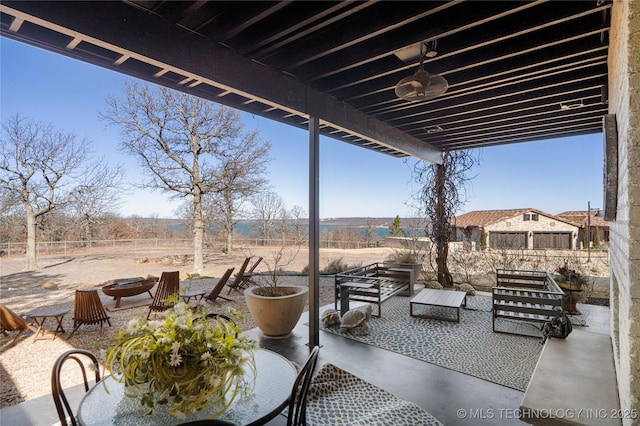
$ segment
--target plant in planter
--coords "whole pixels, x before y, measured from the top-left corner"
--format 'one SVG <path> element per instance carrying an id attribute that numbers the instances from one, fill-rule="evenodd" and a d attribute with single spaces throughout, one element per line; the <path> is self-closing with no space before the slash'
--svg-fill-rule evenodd
<path id="1" fill-rule="evenodd" d="M 263 259 L 268 270 L 266 274 L 256 276 L 257 286 L 248 288 L 244 291 L 246 303 L 251 314 L 263 334 L 270 337 L 285 337 L 289 335 L 297 323 L 306 305 L 308 298 L 308 287 L 293 285 L 282 286 L 277 284 L 284 273 L 284 269 L 294 261 L 300 249 L 281 247 L 273 252 L 270 259 Z"/>
<path id="2" fill-rule="evenodd" d="M 574 269 L 570 269 L 565 261 L 565 263 L 563 266 L 559 267 L 555 270 L 556 274 L 556 279 L 559 285 L 564 288 L 570 290 L 581 290 L 583 285 L 586 283 L 586 277 L 579 272 Z"/>
<path id="3" fill-rule="evenodd" d="M 241 330 L 233 322 L 221 318 L 210 322 L 205 311 L 199 308 L 194 312 L 186 303 L 178 302 L 168 311 L 165 319 L 161 321 L 150 321 L 142 317 L 129 321 L 127 329 L 120 332 L 116 343 L 107 352 L 105 363 L 105 373 L 109 369 L 117 380 L 125 383 L 127 396 L 139 399 L 140 403 L 150 413 L 159 406 L 165 406 L 169 414 L 180 419 L 193 412 L 211 407 L 219 414 L 225 411 L 237 395 L 251 389 L 252 384 L 243 379 L 245 372 L 254 369 L 253 354 L 255 342 L 239 335 Z"/>
<path id="4" fill-rule="evenodd" d="M 574 269 L 569 268 L 567 262 L 562 266 L 558 267 L 555 271 L 557 275 L 555 277 L 558 284 L 565 293 L 564 300 L 564 310 L 572 314 L 579 313 L 576 306 L 576 303 L 580 303 L 586 299 L 586 298 L 583 292 L 583 286 L 586 282 L 586 277 Z"/>

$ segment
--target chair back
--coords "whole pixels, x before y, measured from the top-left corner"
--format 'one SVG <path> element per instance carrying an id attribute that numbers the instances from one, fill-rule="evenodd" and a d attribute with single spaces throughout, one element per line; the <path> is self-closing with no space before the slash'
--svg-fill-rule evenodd
<path id="1" fill-rule="evenodd" d="M 52 371 L 51 377 L 52 395 L 61 426 L 67 426 L 69 421 L 74 426 L 78 424 L 73 411 L 64 392 L 61 382 L 61 372 L 64 364 L 69 360 L 74 360 L 81 370 L 84 382 L 85 393 L 89 390 L 89 384 L 87 374 L 87 368 L 93 369 L 95 374 L 95 383 L 100 382 L 100 374 L 98 361 L 96 356 L 92 353 L 88 351 L 80 349 L 72 349 L 62 354 L 55 362 Z"/>
<path id="2" fill-rule="evenodd" d="M 233 282 L 229 285 L 229 289 L 228 294 L 233 290 L 238 290 L 240 283 L 242 283 L 244 274 L 246 270 L 251 258 L 247 257 L 244 261 L 242 265 L 237 274 L 235 274 L 235 278 Z"/>
<path id="3" fill-rule="evenodd" d="M 6 331 L 22 331 L 28 328 L 27 323 L 25 320 L 10 309 L 4 305 L 0 304 L 0 326 L 3 333 Z"/>
<path id="4" fill-rule="evenodd" d="M 233 267 L 226 270 L 226 271 L 220 279 L 213 288 L 211 292 L 203 297 L 212 302 L 216 300 L 219 296 L 221 291 L 224 287 L 229 279 L 232 273 L 235 268 Z"/>
<path id="5" fill-rule="evenodd" d="M 287 426 L 293 426 L 306 425 L 306 414 L 307 396 L 317 361 L 319 350 L 319 346 L 315 346 L 312 350 L 305 364 L 300 371 L 294 383 L 289 402 L 287 421 Z"/>
<path id="6" fill-rule="evenodd" d="M 152 311 L 160 312 L 168 309 L 172 307 L 174 303 L 178 300 L 180 280 L 179 279 L 179 271 L 173 271 L 171 272 L 162 272 L 159 282 L 148 312 L 147 319 L 148 319 Z M 173 302 L 169 300 L 174 295 Z"/>
<path id="7" fill-rule="evenodd" d="M 29 329 L 36 333 L 37 327 L 32 322 L 28 322 L 23 318 L 4 305 L 0 305 L 0 332 L 6 336 L 8 331 L 18 331 L 18 333 L 9 345 L 9 347 L 13 346 L 24 332 Z"/>
<path id="8" fill-rule="evenodd" d="M 69 337 L 83 324 L 100 324 L 102 330 L 103 323 L 106 322 L 111 326 L 110 322 L 110 318 L 107 313 L 96 289 L 79 289 L 75 291 L 74 306 L 74 328 Z"/>
<path id="9" fill-rule="evenodd" d="M 254 274 L 253 273 L 258 265 L 262 262 L 263 258 L 264 257 L 259 257 L 255 263 L 247 270 L 247 273 L 252 274 Z"/>

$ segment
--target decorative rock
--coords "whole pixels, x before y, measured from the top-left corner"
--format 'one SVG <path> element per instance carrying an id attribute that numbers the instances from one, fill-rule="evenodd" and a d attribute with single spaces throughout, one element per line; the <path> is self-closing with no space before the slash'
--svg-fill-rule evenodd
<path id="1" fill-rule="evenodd" d="M 339 313 L 334 309 L 328 309 L 324 311 L 321 317 L 321 320 L 325 328 L 341 324 L 341 319 Z"/>
<path id="2" fill-rule="evenodd" d="M 441 284 L 439 282 L 435 281 L 430 281 L 425 283 L 425 288 L 436 289 L 441 289 L 443 288 Z"/>
<path id="3" fill-rule="evenodd" d="M 467 283 L 463 283 L 461 284 L 456 284 L 455 283 L 454 288 L 459 291 L 463 291 L 467 293 L 467 295 L 474 296 L 475 296 L 476 292 L 474 287 Z"/>
<path id="4" fill-rule="evenodd" d="M 353 330 L 359 327 L 359 335 L 368 335 L 368 321 L 370 320 L 372 313 L 372 306 L 368 303 L 363 309 L 361 308 L 350 310 L 345 313 L 342 318 L 342 323 L 340 327 L 340 332 L 344 333 L 345 332 Z"/>
<path id="5" fill-rule="evenodd" d="M 58 289 L 58 285 L 52 282 L 46 282 L 40 286 L 41 288 L 49 290 L 56 290 Z"/>

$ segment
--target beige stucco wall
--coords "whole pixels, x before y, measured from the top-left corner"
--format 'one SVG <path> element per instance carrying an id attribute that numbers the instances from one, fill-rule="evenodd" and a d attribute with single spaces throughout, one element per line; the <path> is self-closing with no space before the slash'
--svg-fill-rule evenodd
<path id="1" fill-rule="evenodd" d="M 486 233 L 495 232 L 518 232 L 531 231 L 528 235 L 528 248 L 533 247 L 533 237 L 532 232 L 572 232 L 572 239 L 571 248 L 575 250 L 577 241 L 579 227 L 539 214 L 539 221 L 530 220 L 526 222 L 521 214 L 507 220 L 494 223 L 485 227 Z M 487 243 L 491 247 L 490 235 L 488 236 Z"/>
<path id="2" fill-rule="evenodd" d="M 616 115 L 618 136 L 618 183 L 616 220 L 610 223 L 611 316 L 612 334 L 621 408 L 625 410 L 640 409 L 640 0 L 616 0 L 612 10 L 612 25 L 609 55 L 609 112 Z M 624 425 L 640 424 L 640 418 L 624 418 Z"/>

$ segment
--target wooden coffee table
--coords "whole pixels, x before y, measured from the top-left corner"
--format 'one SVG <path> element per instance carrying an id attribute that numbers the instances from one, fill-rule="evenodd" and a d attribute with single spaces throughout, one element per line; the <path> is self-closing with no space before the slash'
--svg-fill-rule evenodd
<path id="1" fill-rule="evenodd" d="M 460 316 L 460 306 L 466 306 L 466 292 L 445 290 L 428 289 L 424 289 L 410 300 L 410 316 L 444 320 L 455 322 L 459 322 Z M 439 315 L 414 315 L 413 311 L 414 305 L 424 305 L 456 309 L 456 318 L 454 319 Z"/>

